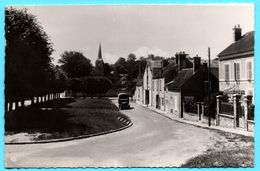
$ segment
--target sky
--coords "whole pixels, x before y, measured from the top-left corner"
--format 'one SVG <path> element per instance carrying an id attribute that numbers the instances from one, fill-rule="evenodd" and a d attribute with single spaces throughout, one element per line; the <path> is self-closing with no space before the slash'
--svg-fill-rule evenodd
<path id="1" fill-rule="evenodd" d="M 221 51 L 233 42 L 233 29 L 235 25 L 239 24 L 242 29 L 242 34 L 254 30 L 254 6 L 250 4 L 217 5 L 212 5 L 101 5 L 97 6 L 93 5 L 67 6 L 20 6 L 16 8 L 26 7 L 30 13 L 36 16 L 39 22 L 49 37 L 55 50 L 52 55 L 54 64 L 57 64 L 61 54 L 65 51 L 80 51 L 94 63 L 98 54 L 99 43 L 101 43 L 104 62 L 113 63 L 120 57 L 126 57 L 131 53 L 136 54 L 137 58 L 151 54 L 167 57 L 175 56 L 175 52 L 184 51 L 192 57 L 197 55 L 207 60 L 208 55 L 208 46 L 211 50 L 211 58 L 216 58 Z"/>

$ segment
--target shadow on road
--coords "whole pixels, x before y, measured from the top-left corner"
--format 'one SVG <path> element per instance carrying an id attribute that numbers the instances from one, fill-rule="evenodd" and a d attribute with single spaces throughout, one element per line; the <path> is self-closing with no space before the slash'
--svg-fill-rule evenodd
<path id="1" fill-rule="evenodd" d="M 131 108 L 126 108 L 120 110 L 131 110 L 135 108 L 133 107 L 129 107 Z"/>

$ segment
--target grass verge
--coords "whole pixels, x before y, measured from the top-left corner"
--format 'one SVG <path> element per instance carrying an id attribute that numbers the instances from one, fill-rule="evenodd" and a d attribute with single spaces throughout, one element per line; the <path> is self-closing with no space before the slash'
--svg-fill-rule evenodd
<path id="1" fill-rule="evenodd" d="M 248 137 L 231 133 L 215 130 L 213 131 L 216 133 L 215 141 L 216 143 L 211 147 L 203 154 L 195 157 L 189 160 L 184 164 L 180 167 L 186 167 L 190 168 L 194 167 L 199 168 L 222 167 L 254 167 L 254 138 L 252 137 Z"/>
<path id="2" fill-rule="evenodd" d="M 5 135 L 13 135 L 19 133 L 26 133 L 36 135 L 32 140 L 47 140 L 52 139 L 74 137 L 82 135 L 86 135 L 96 133 L 98 133 L 110 130 L 120 128 L 127 125 L 118 120 L 118 117 L 128 119 L 125 115 L 121 114 L 118 109 L 109 99 L 103 98 L 93 99 L 89 98 L 87 99 L 61 99 L 39 104 L 23 109 L 19 109 L 15 111 L 7 112 L 5 115 Z"/>

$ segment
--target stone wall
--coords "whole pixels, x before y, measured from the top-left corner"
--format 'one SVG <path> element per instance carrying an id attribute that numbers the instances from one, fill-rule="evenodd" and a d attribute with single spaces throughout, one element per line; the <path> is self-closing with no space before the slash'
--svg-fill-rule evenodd
<path id="1" fill-rule="evenodd" d="M 200 120 L 199 119 L 198 114 L 192 113 L 188 113 L 184 112 L 183 114 L 183 118 L 187 120 L 196 121 Z"/>
<path id="2" fill-rule="evenodd" d="M 247 121 L 248 131 L 253 132 L 254 132 L 254 121 L 249 120 Z"/>
<path id="3" fill-rule="evenodd" d="M 220 113 L 218 117 L 219 119 L 219 126 L 230 128 L 234 128 L 234 117 L 229 115 L 221 114 Z"/>

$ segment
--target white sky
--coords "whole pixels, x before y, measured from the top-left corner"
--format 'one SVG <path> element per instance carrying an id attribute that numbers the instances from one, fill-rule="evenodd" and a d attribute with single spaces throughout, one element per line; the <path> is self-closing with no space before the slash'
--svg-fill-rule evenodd
<path id="1" fill-rule="evenodd" d="M 36 15 L 39 21 L 50 38 L 55 50 L 53 56 L 55 65 L 62 54 L 65 50 L 71 50 L 80 51 L 93 62 L 97 59 L 99 42 L 102 42 L 102 50 L 104 61 L 109 63 L 113 63 L 120 57 L 126 57 L 130 53 L 135 53 L 138 57 L 153 53 L 156 55 L 161 55 L 167 57 L 174 56 L 175 52 L 183 51 L 187 52 L 192 57 L 197 54 L 206 60 L 207 56 L 207 47 L 211 47 L 211 57 L 213 58 L 225 48 L 233 41 L 233 33 L 232 28 L 238 23 L 242 28 L 242 34 L 254 30 L 254 6 L 251 4 L 236 5 L 231 5 L 141 5 L 137 5 L 91 6 L 87 5 L 75 6 L 26 6 L 28 12 Z"/>

